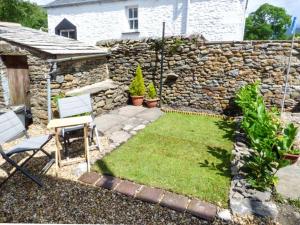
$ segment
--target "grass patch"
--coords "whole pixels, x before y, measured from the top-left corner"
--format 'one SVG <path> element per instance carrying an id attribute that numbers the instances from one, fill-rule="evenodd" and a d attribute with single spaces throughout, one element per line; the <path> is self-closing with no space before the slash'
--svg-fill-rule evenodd
<path id="1" fill-rule="evenodd" d="M 221 119 L 204 116 L 184 115 L 183 114 L 166 114 L 140 132 L 126 143 L 101 160 L 96 162 L 93 168 L 97 171 L 106 174 L 128 179 L 136 182 L 166 189 L 179 193 L 199 198 L 203 200 L 217 204 L 223 207 L 228 207 L 228 195 L 230 184 L 230 161 L 232 146 L 232 141 L 233 123 Z"/>
<path id="2" fill-rule="evenodd" d="M 282 204 L 286 204 L 286 203 L 299 209 L 300 209 L 300 198 L 294 200 L 292 199 L 286 199 L 281 195 L 279 193 L 275 193 L 273 196 L 273 199 L 277 202 Z"/>

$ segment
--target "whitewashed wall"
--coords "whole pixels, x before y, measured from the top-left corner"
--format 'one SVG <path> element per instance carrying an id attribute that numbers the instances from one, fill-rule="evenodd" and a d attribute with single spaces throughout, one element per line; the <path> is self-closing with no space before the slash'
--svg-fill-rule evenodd
<path id="1" fill-rule="evenodd" d="M 145 37 L 161 36 L 162 22 L 166 22 L 166 35 L 193 34 L 197 33 L 203 34 L 206 39 L 213 41 L 242 40 L 244 27 L 244 8 L 245 0 L 128 0 L 126 1 L 118 1 L 107 3 L 99 3 L 53 8 L 48 8 L 48 24 L 50 33 L 55 33 L 55 27 L 65 18 L 67 19 L 77 27 L 77 39 L 83 41 L 93 44 L 100 40 L 130 38 L 135 39 Z M 138 6 L 139 10 L 139 33 L 129 33 L 129 27 L 127 19 L 126 6 Z"/>

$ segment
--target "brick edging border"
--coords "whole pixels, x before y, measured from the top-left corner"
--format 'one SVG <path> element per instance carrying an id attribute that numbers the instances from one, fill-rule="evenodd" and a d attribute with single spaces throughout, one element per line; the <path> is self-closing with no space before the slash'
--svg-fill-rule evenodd
<path id="1" fill-rule="evenodd" d="M 227 116 L 223 115 L 216 114 L 204 112 L 199 112 L 189 111 L 179 110 L 167 108 L 161 108 L 162 111 L 166 113 L 175 113 L 189 115 L 190 115 L 207 116 L 217 118 L 233 120 L 235 118 Z"/>
<path id="2" fill-rule="evenodd" d="M 134 198 L 140 200 L 156 204 L 181 212 L 187 212 L 199 218 L 211 221 L 215 219 L 216 215 L 217 215 L 218 207 L 212 204 L 201 201 L 195 198 L 189 198 L 186 196 L 173 193 L 162 189 L 150 187 L 145 185 L 137 184 L 133 182 L 126 180 L 120 179 L 112 176 L 102 175 L 95 172 L 86 172 L 77 179 L 81 182 L 95 187 L 104 188 L 121 193 Z"/>

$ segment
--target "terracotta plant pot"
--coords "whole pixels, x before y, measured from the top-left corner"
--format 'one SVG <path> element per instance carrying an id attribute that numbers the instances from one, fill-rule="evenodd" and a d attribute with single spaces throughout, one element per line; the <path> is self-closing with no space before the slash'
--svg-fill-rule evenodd
<path id="1" fill-rule="evenodd" d="M 136 106 L 140 106 L 144 103 L 143 102 L 144 97 L 142 96 L 131 96 L 132 102 L 133 105 Z"/>
<path id="2" fill-rule="evenodd" d="M 146 99 L 146 103 L 148 108 L 152 108 L 157 107 L 158 99 Z"/>
<path id="3" fill-rule="evenodd" d="M 300 154 L 296 155 L 292 154 L 285 154 L 284 157 L 284 159 L 289 160 L 290 160 L 292 164 L 296 163 L 298 159 L 300 156 Z"/>

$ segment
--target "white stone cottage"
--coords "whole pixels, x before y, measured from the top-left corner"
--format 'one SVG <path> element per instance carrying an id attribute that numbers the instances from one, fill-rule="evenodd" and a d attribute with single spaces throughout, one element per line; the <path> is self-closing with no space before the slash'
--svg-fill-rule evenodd
<path id="1" fill-rule="evenodd" d="M 210 41 L 230 41 L 235 40 L 239 41 L 243 39 L 245 20 L 245 16 L 246 0 L 56 0 L 45 6 L 48 13 L 48 19 L 49 33 L 61 35 L 94 44 L 98 41 L 112 39 L 135 39 L 147 37 L 157 37 L 161 36 L 162 30 L 162 22 L 166 21 L 166 36 L 179 35 L 200 34 Z"/>

